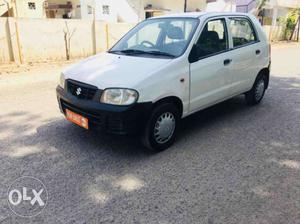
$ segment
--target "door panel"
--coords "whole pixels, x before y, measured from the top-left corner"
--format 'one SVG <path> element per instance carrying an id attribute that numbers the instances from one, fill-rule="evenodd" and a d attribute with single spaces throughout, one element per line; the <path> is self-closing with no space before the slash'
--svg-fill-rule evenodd
<path id="1" fill-rule="evenodd" d="M 231 79 L 231 83 L 230 94 L 233 95 L 241 93 L 248 90 L 252 87 L 254 79 L 258 72 L 258 62 L 260 55 L 257 51 L 261 51 L 256 32 L 250 20 L 246 18 L 240 17 L 233 17 L 228 20 L 230 35 L 232 39 L 232 45 L 231 55 L 233 61 L 230 72 L 232 76 Z"/>
<path id="2" fill-rule="evenodd" d="M 229 92 L 230 84 L 229 82 L 230 78 L 229 69 L 230 65 L 224 66 L 224 60 L 226 60 L 226 52 L 225 54 L 221 54 L 207 58 L 201 60 L 197 62 L 190 65 L 191 80 L 190 85 L 191 85 L 190 102 L 190 112 L 195 111 L 204 107 L 227 97 Z"/>
<path id="3" fill-rule="evenodd" d="M 257 68 L 257 64 L 255 52 L 255 46 L 256 44 L 253 45 L 233 50 L 232 53 L 232 57 L 231 55 L 233 61 L 230 72 L 232 76 L 231 79 L 231 86 L 230 90 L 232 96 L 233 95 L 241 93 L 241 92 L 249 90 L 252 86 L 254 77 L 258 73 Z"/>
<path id="4" fill-rule="evenodd" d="M 203 108 L 221 100 L 227 97 L 229 92 L 230 82 L 231 77 L 229 73 L 229 69 L 232 63 L 231 58 L 227 58 L 228 48 L 229 50 L 228 36 L 225 19 L 223 18 L 216 19 L 213 19 L 207 22 L 204 27 L 198 40 L 194 46 L 192 52 L 191 51 L 192 58 L 196 58 L 196 62 L 190 63 L 190 112 L 193 112 Z"/>

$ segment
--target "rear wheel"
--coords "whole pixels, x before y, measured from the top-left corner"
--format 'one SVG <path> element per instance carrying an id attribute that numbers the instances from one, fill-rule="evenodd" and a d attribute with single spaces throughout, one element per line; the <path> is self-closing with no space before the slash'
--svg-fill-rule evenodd
<path id="1" fill-rule="evenodd" d="M 255 82 L 251 90 L 245 94 L 245 98 L 248 105 L 256 105 L 260 103 L 264 96 L 267 84 L 267 79 L 266 75 L 262 74 L 257 77 Z"/>
<path id="2" fill-rule="evenodd" d="M 179 111 L 176 106 L 171 103 L 164 103 L 159 105 L 153 110 L 147 123 L 142 137 L 142 141 L 144 146 L 149 150 L 153 152 L 157 152 L 162 151 L 172 145 L 175 139 L 176 134 L 180 118 Z"/>

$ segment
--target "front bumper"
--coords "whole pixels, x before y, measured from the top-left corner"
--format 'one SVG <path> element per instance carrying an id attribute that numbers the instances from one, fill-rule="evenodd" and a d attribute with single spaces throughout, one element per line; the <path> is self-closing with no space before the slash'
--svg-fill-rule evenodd
<path id="1" fill-rule="evenodd" d="M 149 113 L 152 108 L 152 102 L 142 103 L 136 103 L 132 105 L 126 106 L 122 106 L 105 104 L 92 100 L 87 100 L 79 99 L 73 95 L 67 92 L 62 88 L 59 85 L 56 89 L 57 97 L 59 105 L 61 111 L 65 116 L 66 108 L 85 117 L 89 119 L 89 126 L 92 128 L 99 128 L 104 131 L 109 133 L 120 134 L 134 134 L 139 132 L 144 126 L 148 118 Z"/>

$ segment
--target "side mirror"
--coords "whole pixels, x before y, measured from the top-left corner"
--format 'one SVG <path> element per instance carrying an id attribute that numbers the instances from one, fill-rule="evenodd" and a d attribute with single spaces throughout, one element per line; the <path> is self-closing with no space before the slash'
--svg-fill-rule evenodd
<path id="1" fill-rule="evenodd" d="M 188 58 L 189 62 L 189 63 L 193 63 L 199 60 L 199 45 L 198 47 L 195 43 L 192 48 Z"/>

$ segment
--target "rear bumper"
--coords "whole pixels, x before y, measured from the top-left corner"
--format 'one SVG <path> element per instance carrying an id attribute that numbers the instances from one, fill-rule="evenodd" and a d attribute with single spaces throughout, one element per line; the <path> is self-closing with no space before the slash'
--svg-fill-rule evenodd
<path id="1" fill-rule="evenodd" d="M 148 118 L 149 113 L 152 108 L 152 102 L 142 103 L 136 103 L 132 105 L 128 106 L 121 106 L 104 104 L 96 101 L 90 100 L 85 100 L 79 99 L 71 94 L 67 92 L 62 88 L 59 85 L 56 89 L 57 97 L 59 105 L 61 112 L 65 115 L 66 108 L 87 118 L 88 118 L 91 129 L 95 128 L 99 128 L 104 131 L 109 133 L 118 134 L 134 134 L 139 132 L 144 126 Z"/>

